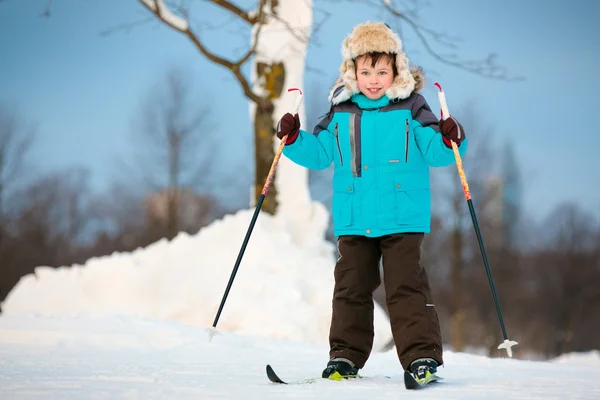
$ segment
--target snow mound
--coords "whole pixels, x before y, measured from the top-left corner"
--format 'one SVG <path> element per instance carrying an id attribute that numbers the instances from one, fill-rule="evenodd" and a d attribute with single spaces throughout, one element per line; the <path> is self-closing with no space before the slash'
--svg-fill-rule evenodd
<path id="1" fill-rule="evenodd" d="M 573 364 L 590 365 L 600 365 L 600 350 L 594 350 L 587 352 L 577 352 L 564 354 L 549 361 L 555 363 Z"/>
<path id="2" fill-rule="evenodd" d="M 180 234 L 170 242 L 163 240 L 131 253 L 117 253 L 106 257 L 90 259 L 83 265 L 56 268 L 38 267 L 33 274 L 23 277 L 2 305 L 4 316 L 26 313 L 44 315 L 125 315 L 161 319 L 205 327 L 211 327 L 251 220 L 254 210 L 243 210 L 215 222 L 194 235 Z M 320 344 L 327 344 L 331 313 L 331 299 L 333 291 L 333 267 L 335 263 L 335 247 L 322 238 L 327 224 L 327 211 L 318 203 L 314 203 L 310 215 L 303 223 L 302 229 L 290 229 L 291 220 L 265 213 L 259 216 L 216 329 L 251 335 Z M 375 318 L 375 350 L 379 349 L 392 339 L 389 321 L 384 311 L 376 305 Z"/>

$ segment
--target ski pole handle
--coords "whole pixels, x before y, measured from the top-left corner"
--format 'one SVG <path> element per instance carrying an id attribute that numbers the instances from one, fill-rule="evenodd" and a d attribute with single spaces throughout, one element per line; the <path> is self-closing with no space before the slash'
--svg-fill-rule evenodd
<path id="1" fill-rule="evenodd" d="M 300 88 L 291 88 L 287 91 L 289 92 L 296 91 L 299 93 L 294 104 L 292 116 L 298 114 L 302 101 L 303 97 L 303 94 Z M 281 143 L 278 149 L 278 152 L 283 149 L 287 140 L 287 135 L 286 135 L 281 139 Z"/>
<path id="2" fill-rule="evenodd" d="M 442 119 L 446 119 L 450 117 L 450 115 L 447 104 L 445 96 L 445 94 L 442 89 L 440 84 L 437 82 L 435 82 L 434 85 L 435 86 L 439 89 L 438 94 L 442 115 Z"/>
<path id="3" fill-rule="evenodd" d="M 296 99 L 294 106 L 294 110 L 293 115 L 297 114 L 301 105 L 303 96 L 301 89 L 297 88 L 292 88 L 288 89 L 288 92 L 297 91 L 300 93 Z"/>
<path id="4" fill-rule="evenodd" d="M 451 143 L 454 154 L 459 175 L 463 189 L 464 194 L 467 201 L 471 199 L 471 195 L 465 172 L 463 167 L 462 160 L 459 152 L 458 147 L 454 141 L 451 141 Z M 446 101 L 445 94 L 442 89 L 441 85 L 437 81 L 433 84 L 439 89 L 438 94 L 441 109 L 442 117 L 444 120 L 450 117 L 450 115 Z"/>
<path id="5" fill-rule="evenodd" d="M 286 143 L 288 135 L 285 135 L 281 140 L 278 148 L 275 155 L 271 168 L 269 172 L 261 194 L 266 196 L 269 190 L 271 184 L 284 147 Z M 301 89 L 297 88 L 290 88 L 287 92 L 298 91 L 299 93 L 294 105 L 294 111 L 293 115 L 297 114 L 301 105 L 303 96 Z"/>

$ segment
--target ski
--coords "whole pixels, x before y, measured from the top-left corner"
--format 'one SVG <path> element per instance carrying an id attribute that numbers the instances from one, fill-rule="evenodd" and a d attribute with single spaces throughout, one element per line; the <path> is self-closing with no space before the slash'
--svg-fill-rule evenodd
<path id="1" fill-rule="evenodd" d="M 404 381 L 406 389 L 411 390 L 416 390 L 423 389 L 429 387 L 433 384 L 443 379 L 443 378 L 433 374 L 428 378 L 425 382 L 421 383 L 415 379 L 415 377 L 408 371 L 404 371 Z"/>
<path id="2" fill-rule="evenodd" d="M 316 378 L 312 378 L 296 380 L 292 381 L 284 381 L 278 376 L 270 365 L 266 365 L 266 370 L 267 376 L 270 381 L 274 383 L 281 384 L 295 385 L 302 384 L 311 384 L 323 380 L 335 380 L 333 379 L 329 379 L 320 377 Z M 348 380 L 357 379 L 361 380 L 364 379 L 372 379 L 376 377 L 367 377 L 358 375 L 356 378 L 351 378 Z M 387 379 L 391 379 L 391 376 L 384 376 L 379 378 Z"/>
<path id="3" fill-rule="evenodd" d="M 271 382 L 281 384 L 310 384 L 324 378 L 314 378 L 304 379 L 293 381 L 284 381 L 280 378 L 278 376 L 274 371 L 270 365 L 267 365 L 266 368 L 267 377 Z"/>

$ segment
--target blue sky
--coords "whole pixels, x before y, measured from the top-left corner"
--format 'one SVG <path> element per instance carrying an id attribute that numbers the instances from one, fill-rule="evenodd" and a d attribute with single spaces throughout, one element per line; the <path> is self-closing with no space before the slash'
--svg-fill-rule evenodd
<path id="1" fill-rule="evenodd" d="M 227 71 L 206 61 L 185 38 L 155 22 L 101 36 L 101 32 L 116 26 L 145 18 L 149 15 L 136 1 L 128 0 L 54 2 L 51 18 L 40 18 L 47 2 L 43 0 L 17 1 L 0 2 L 0 100 L 19 107 L 21 115 L 38 127 L 38 139 L 33 153 L 36 165 L 43 171 L 81 165 L 91 170 L 93 187 L 102 190 L 120 175 L 117 160 L 130 157 L 134 150 L 131 137 L 143 98 L 170 67 L 184 66 L 194 77 L 192 84 L 199 94 L 199 101 L 212 104 L 214 123 L 219 134 L 229 137 L 230 145 L 221 150 L 217 167 L 225 169 L 251 161 L 251 128 L 248 118 L 248 106 L 237 83 Z M 600 134 L 596 118 L 600 85 L 597 73 L 600 62 L 600 2 L 571 2 L 555 0 L 502 1 L 490 2 L 455 0 L 429 2 L 430 6 L 421 10 L 421 20 L 424 25 L 462 39 L 457 52 L 462 59 L 479 59 L 491 52 L 498 54 L 498 61 L 512 74 L 526 77 L 525 81 L 516 83 L 488 80 L 437 62 L 425 52 L 408 27 L 403 28 L 402 34 L 410 60 L 426 68 L 428 88 L 423 92 L 433 109 L 437 109 L 437 98 L 431 84 L 438 79 L 446 91 L 451 111 L 471 101 L 476 104 L 481 125 L 492 127 L 494 143 L 513 142 L 523 176 L 525 209 L 529 217 L 540 219 L 561 202 L 574 201 L 597 215 L 600 211 Z M 305 86 L 306 100 L 326 95 L 337 74 L 341 58 L 339 50 L 344 37 L 359 21 L 383 19 L 393 25 L 393 20 L 366 6 L 315 0 L 315 20 L 322 21 L 325 9 L 330 15 L 317 33 L 318 42 L 309 47 Z M 214 51 L 234 48 L 219 54 L 228 56 L 240 51 L 247 39 L 232 31 L 206 30 L 200 34 Z M 204 1 L 194 7 L 193 20 L 221 25 L 232 19 Z M 238 177 L 242 182 L 251 180 L 251 176 L 245 167 Z M 244 8 L 254 1 L 238 1 Z"/>

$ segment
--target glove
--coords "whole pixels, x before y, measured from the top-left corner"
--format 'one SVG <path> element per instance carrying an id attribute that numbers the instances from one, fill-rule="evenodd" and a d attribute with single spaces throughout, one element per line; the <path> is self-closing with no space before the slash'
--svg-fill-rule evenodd
<path id="1" fill-rule="evenodd" d="M 465 137 L 463 128 L 461 124 L 453 117 L 448 118 L 440 121 L 439 126 L 440 133 L 442 134 L 444 143 L 448 148 L 452 148 L 451 141 L 455 142 L 458 147 Z"/>
<path id="2" fill-rule="evenodd" d="M 282 140 L 285 135 L 287 135 L 286 145 L 289 145 L 295 142 L 298 136 L 300 127 L 300 122 L 298 114 L 293 115 L 290 113 L 286 113 L 281 119 L 278 124 L 276 133 L 278 138 Z"/>

